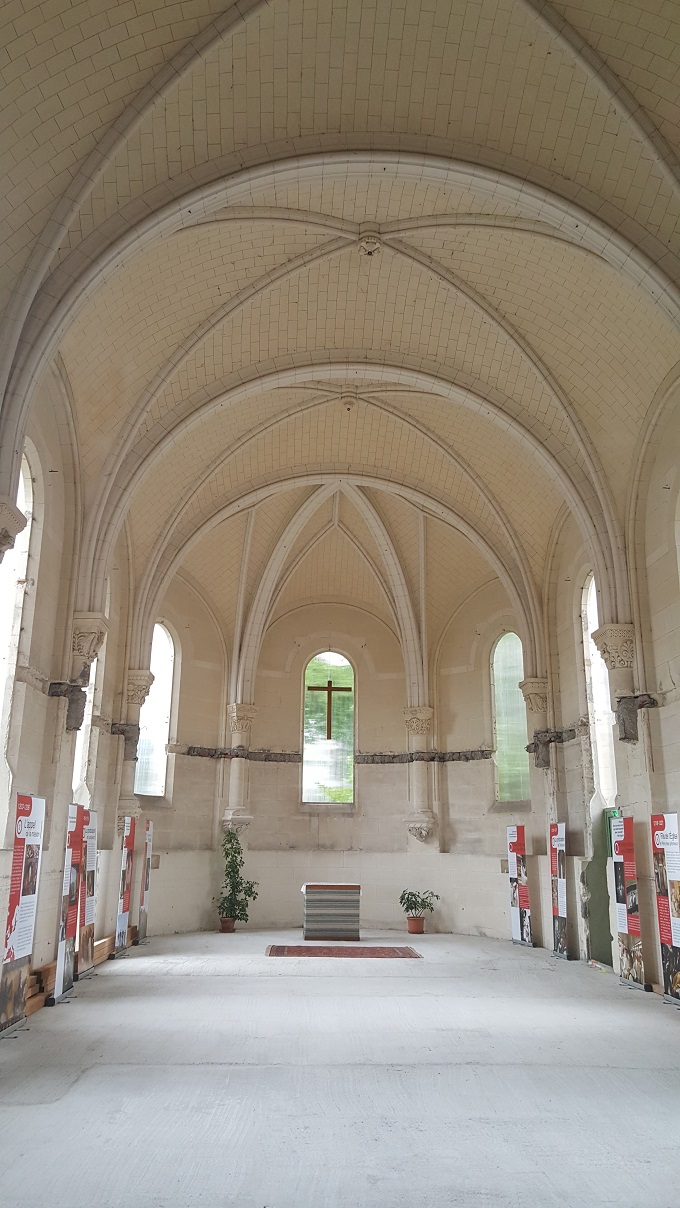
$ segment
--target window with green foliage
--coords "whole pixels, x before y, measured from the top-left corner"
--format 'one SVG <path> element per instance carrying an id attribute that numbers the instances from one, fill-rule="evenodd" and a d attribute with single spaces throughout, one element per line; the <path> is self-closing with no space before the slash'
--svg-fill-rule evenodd
<path id="1" fill-rule="evenodd" d="M 329 651 L 315 656 L 306 666 L 304 684 L 304 720 L 302 800 L 307 803 L 352 803 L 354 775 L 354 672 L 348 660 L 338 653 Z"/>
<path id="2" fill-rule="evenodd" d="M 509 632 L 501 637 L 494 648 L 492 662 L 492 677 L 497 775 L 497 800 L 502 801 L 516 801 L 529 799 L 530 793 L 528 756 L 525 748 L 528 742 L 527 733 L 526 708 L 519 684 L 524 678 L 522 643 L 517 634 Z"/>

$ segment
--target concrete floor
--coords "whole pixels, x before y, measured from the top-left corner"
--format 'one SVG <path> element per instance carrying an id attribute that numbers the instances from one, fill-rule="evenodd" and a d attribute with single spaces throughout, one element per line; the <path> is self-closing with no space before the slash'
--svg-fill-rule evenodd
<path id="1" fill-rule="evenodd" d="M 616 1205 L 620 1208 L 676 1206 L 680 1133 L 680 1013 L 653 996 L 622 989 L 613 976 L 495 941 L 453 936 L 413 938 L 423 961 L 283 960 L 263 956 L 268 942 L 300 942 L 300 932 L 244 932 L 229 936 L 202 934 L 156 939 L 77 985 L 71 1000 L 33 1016 L 29 1029 L 0 1042 L 0 1202 L 3 1207 L 100 1208 L 473 1208 Z M 405 943 L 403 933 L 365 933 L 364 941 Z"/>

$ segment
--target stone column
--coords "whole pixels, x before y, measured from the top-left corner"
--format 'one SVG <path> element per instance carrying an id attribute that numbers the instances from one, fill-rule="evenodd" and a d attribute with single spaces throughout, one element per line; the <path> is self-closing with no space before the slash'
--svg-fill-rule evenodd
<path id="1" fill-rule="evenodd" d="M 6 553 L 13 548 L 18 534 L 25 528 L 27 521 L 25 516 L 8 496 L 2 495 L 0 499 L 0 563 Z"/>
<path id="2" fill-rule="evenodd" d="M 229 791 L 228 803 L 224 811 L 222 822 L 225 830 L 240 831 L 247 827 L 252 820 L 249 810 L 249 766 L 247 755 L 250 747 L 252 724 L 257 712 L 256 706 L 238 703 L 234 703 L 227 706 L 227 718 L 231 735 L 232 756 L 230 760 Z"/>
<path id="3" fill-rule="evenodd" d="M 421 757 L 431 750 L 431 734 L 433 711 L 430 707 L 412 707 L 404 710 L 404 717 L 407 730 L 409 754 L 413 757 L 408 764 L 408 780 L 409 814 L 407 821 L 408 833 L 420 842 L 425 842 L 434 834 L 436 827 L 436 820 L 431 803 L 431 788 L 430 761 Z"/>
<path id="4" fill-rule="evenodd" d="M 120 789 L 117 813 L 117 829 L 119 835 L 123 833 L 125 816 L 129 816 L 138 819 L 141 812 L 139 799 L 135 796 L 134 787 L 139 736 L 139 716 L 142 705 L 146 699 L 154 679 L 152 673 L 146 669 L 129 669 L 127 675 L 126 698 L 126 722 L 112 724 L 112 734 L 122 736 L 124 740 L 123 760 L 121 770 Z"/>
<path id="5" fill-rule="evenodd" d="M 77 731 L 82 727 L 86 701 L 86 691 L 89 680 L 91 664 L 98 655 L 107 633 L 108 623 L 102 613 L 76 613 L 73 620 L 70 675 L 67 680 L 50 682 L 47 694 L 52 697 L 65 697 L 68 701 L 65 727 L 67 732 Z"/>
<path id="6" fill-rule="evenodd" d="M 548 731 L 548 681 L 544 678 L 530 678 L 522 681 L 519 686 L 524 698 L 527 714 L 527 730 L 530 742 L 537 743 L 536 735 Z M 530 790 L 532 810 L 543 822 L 543 830 L 549 822 L 557 820 L 551 816 L 555 806 L 554 795 L 551 791 L 551 768 L 549 763 L 548 768 L 540 766 L 541 761 L 530 758 L 529 762 L 530 774 Z"/>

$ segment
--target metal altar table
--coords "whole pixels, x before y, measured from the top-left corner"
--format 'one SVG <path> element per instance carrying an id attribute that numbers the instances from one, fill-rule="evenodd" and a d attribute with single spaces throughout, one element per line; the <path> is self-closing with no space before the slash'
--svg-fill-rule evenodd
<path id="1" fill-rule="evenodd" d="M 360 901 L 361 885 L 352 883 L 305 883 L 301 889 L 304 899 L 303 939 L 308 940 L 360 940 Z"/>

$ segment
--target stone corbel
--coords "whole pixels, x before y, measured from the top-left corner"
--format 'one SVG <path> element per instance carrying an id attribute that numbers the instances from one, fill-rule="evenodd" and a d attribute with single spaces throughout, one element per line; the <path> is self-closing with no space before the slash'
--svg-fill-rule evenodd
<path id="1" fill-rule="evenodd" d="M 154 675 L 147 669 L 129 669 L 127 673 L 126 698 L 128 704 L 140 706 L 145 702 L 154 681 Z"/>
<path id="2" fill-rule="evenodd" d="M 637 742 L 639 737 L 638 730 L 638 719 L 637 714 L 640 709 L 654 708 L 658 707 L 658 699 L 648 694 L 637 694 L 617 697 L 615 715 L 618 728 L 618 737 L 621 742 Z"/>
<path id="3" fill-rule="evenodd" d="M 0 499 L 0 563 L 6 553 L 14 547 L 16 537 L 26 526 L 27 518 L 8 497 L 3 495 Z"/>
<path id="4" fill-rule="evenodd" d="M 91 664 L 98 655 L 106 636 L 108 629 L 108 622 L 102 613 L 76 613 L 73 618 L 72 639 L 72 680 L 85 688 L 89 680 Z"/>
<path id="5" fill-rule="evenodd" d="M 225 832 L 239 833 L 247 828 L 253 820 L 252 815 L 241 813 L 237 810 L 226 809 L 222 817 L 222 826 Z"/>
<path id="6" fill-rule="evenodd" d="M 51 697 L 64 698 L 68 700 L 65 729 L 68 733 L 79 730 L 83 723 L 86 701 L 86 692 L 82 686 L 66 681 L 56 681 L 49 683 L 47 695 Z"/>
<path id="7" fill-rule="evenodd" d="M 111 734 L 115 736 L 122 736 L 124 739 L 124 752 L 123 757 L 124 761 L 136 761 L 140 730 L 139 725 L 134 723 L 112 723 L 111 728 Z"/>
<path id="8" fill-rule="evenodd" d="M 526 679 L 519 683 L 519 687 L 522 692 L 527 707 L 530 712 L 540 714 L 546 714 L 548 705 L 548 686 L 547 679 L 534 678 L 530 679 Z"/>
<path id="9" fill-rule="evenodd" d="M 593 632 L 592 638 L 609 671 L 632 670 L 634 664 L 635 644 L 634 626 L 630 623 L 604 625 Z"/>
<path id="10" fill-rule="evenodd" d="M 407 830 L 409 834 L 418 841 L 423 843 L 433 836 L 436 830 L 436 820 L 433 814 L 422 814 L 407 819 Z"/>
<path id="11" fill-rule="evenodd" d="M 561 731 L 541 730 L 535 731 L 533 741 L 526 748 L 527 752 L 534 755 L 536 768 L 550 769 L 550 746 L 555 743 L 562 743 L 570 741 L 576 737 L 576 729 L 569 729 Z"/>

